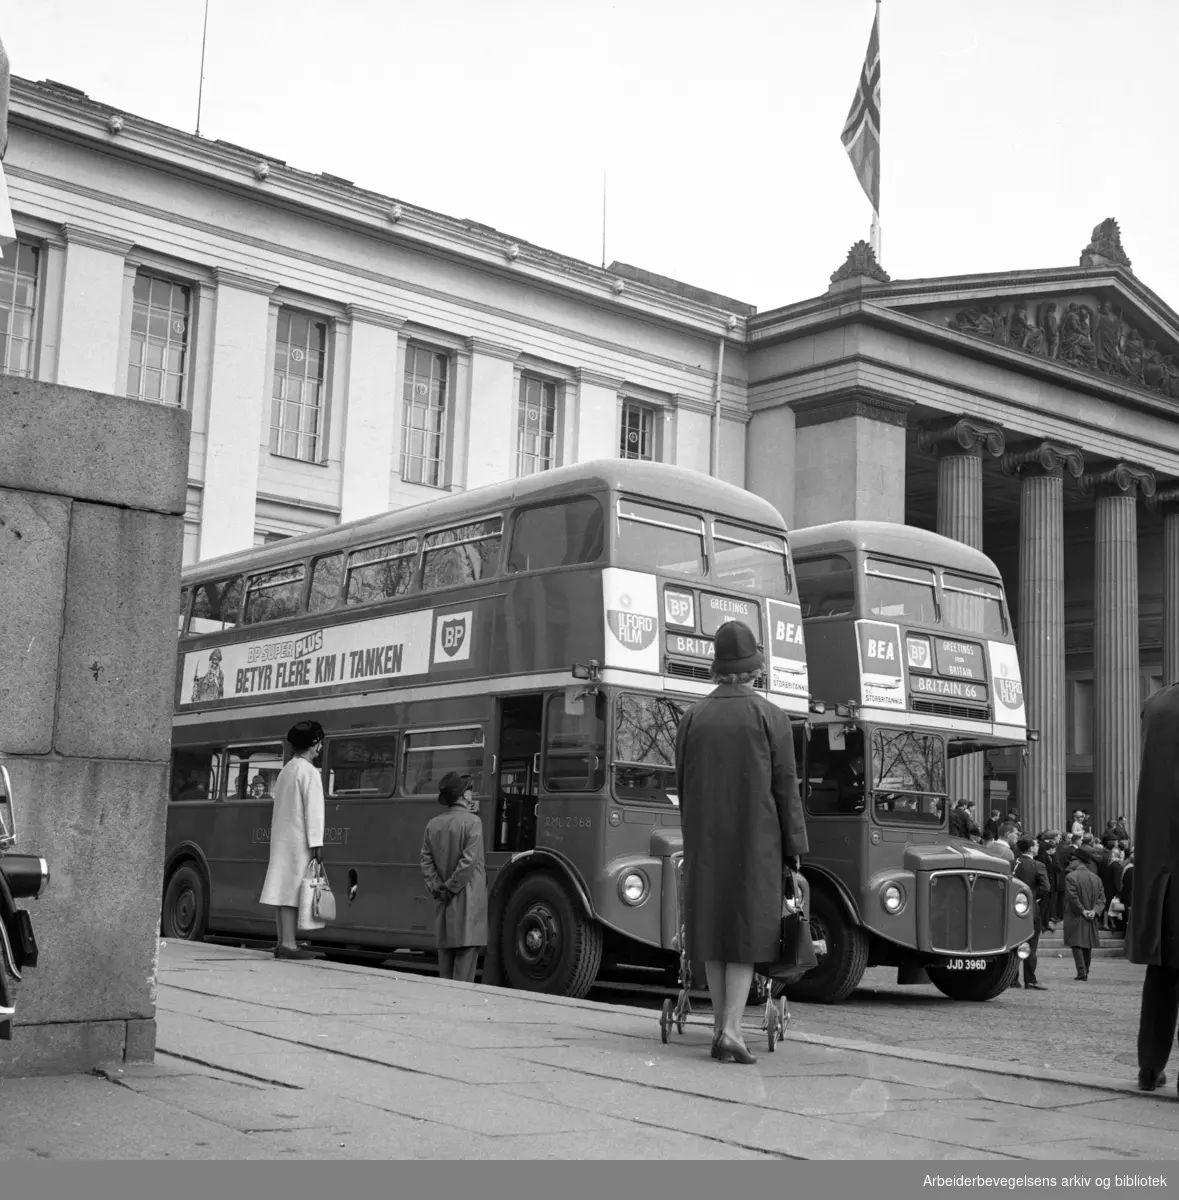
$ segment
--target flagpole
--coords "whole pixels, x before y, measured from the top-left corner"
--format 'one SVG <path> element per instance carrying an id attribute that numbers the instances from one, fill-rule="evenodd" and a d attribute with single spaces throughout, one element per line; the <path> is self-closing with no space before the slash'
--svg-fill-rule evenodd
<path id="1" fill-rule="evenodd" d="M 198 102 L 195 135 L 200 137 L 200 130 L 201 114 L 203 95 L 203 87 L 205 68 L 205 53 L 206 49 L 209 0 L 205 0 L 200 67 L 200 75 L 198 89 Z"/>
<path id="2" fill-rule="evenodd" d="M 879 265 L 882 261 L 882 234 L 879 208 L 873 211 L 873 220 L 871 234 L 874 254 Z M 877 39 L 878 53 L 882 64 L 883 58 L 882 52 L 881 7 L 881 0 L 876 0 Z M 882 131 L 881 127 L 880 166 L 880 172 L 879 189 L 882 195 L 883 174 L 882 169 L 883 158 Z"/>

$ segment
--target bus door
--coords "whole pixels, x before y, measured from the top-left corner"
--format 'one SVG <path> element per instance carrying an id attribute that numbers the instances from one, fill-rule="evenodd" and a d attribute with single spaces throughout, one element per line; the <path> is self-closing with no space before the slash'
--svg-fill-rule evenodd
<path id="1" fill-rule="evenodd" d="M 497 764 L 494 792 L 495 801 L 492 834 L 489 844 L 493 851 L 511 854 L 535 848 L 536 838 L 543 714 L 543 694 L 504 697 L 497 704 Z M 496 860 L 497 867 L 505 860 Z"/>
<path id="2" fill-rule="evenodd" d="M 813 728 L 805 756 L 805 801 L 810 858 L 823 863 L 858 894 L 867 818 L 866 811 L 867 790 L 864 735 L 860 729 L 845 725 L 821 725 Z"/>

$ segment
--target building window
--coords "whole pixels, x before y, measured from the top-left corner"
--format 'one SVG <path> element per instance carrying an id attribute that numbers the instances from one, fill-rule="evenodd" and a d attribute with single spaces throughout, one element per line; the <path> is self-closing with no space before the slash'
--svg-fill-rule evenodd
<path id="1" fill-rule="evenodd" d="M 408 345 L 406 353 L 403 400 L 401 473 L 403 481 L 439 487 L 443 486 L 449 373 L 449 358 L 446 354 L 423 347 Z"/>
<path id="2" fill-rule="evenodd" d="M 303 313 L 284 308 L 279 310 L 276 340 L 270 442 L 271 454 L 313 462 L 320 458 L 326 364 L 327 324 Z"/>
<path id="3" fill-rule="evenodd" d="M 557 383 L 526 375 L 521 377 L 517 421 L 517 476 L 521 477 L 539 473 L 556 465 L 555 451 L 557 416 Z"/>
<path id="4" fill-rule="evenodd" d="M 620 458 L 647 461 L 656 461 L 658 457 L 656 446 L 656 410 L 651 406 L 628 400 L 623 402 L 622 413 L 620 452 Z"/>
<path id="5" fill-rule="evenodd" d="M 127 397 L 179 407 L 183 405 L 183 387 L 187 356 L 191 288 L 140 272 L 135 276 L 127 387 Z"/>
<path id="6" fill-rule="evenodd" d="M 39 249 L 29 243 L 18 241 L 4 246 L 0 263 L 0 373 L 28 377 L 32 377 L 34 366 L 34 321 L 36 309 Z"/>

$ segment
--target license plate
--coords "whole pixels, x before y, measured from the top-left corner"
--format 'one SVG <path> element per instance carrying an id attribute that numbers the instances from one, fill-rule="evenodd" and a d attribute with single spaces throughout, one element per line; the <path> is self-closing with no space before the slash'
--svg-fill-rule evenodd
<path id="1" fill-rule="evenodd" d="M 946 961 L 944 965 L 947 970 L 968 971 L 985 970 L 989 964 L 988 960 L 980 958 L 954 958 Z"/>

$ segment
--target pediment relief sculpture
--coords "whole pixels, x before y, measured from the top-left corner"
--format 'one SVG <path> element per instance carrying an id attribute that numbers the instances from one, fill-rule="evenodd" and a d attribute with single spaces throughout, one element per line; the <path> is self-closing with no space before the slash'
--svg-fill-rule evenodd
<path id="1" fill-rule="evenodd" d="M 1103 374 L 1179 400 L 1179 368 L 1171 353 L 1166 353 L 1151 339 L 1147 339 L 1104 299 L 1095 306 L 1079 302 L 1040 301 L 1031 310 L 1027 301 L 1021 299 L 1005 305 L 981 305 L 959 310 L 945 319 L 948 328 L 1034 355 Z"/>

